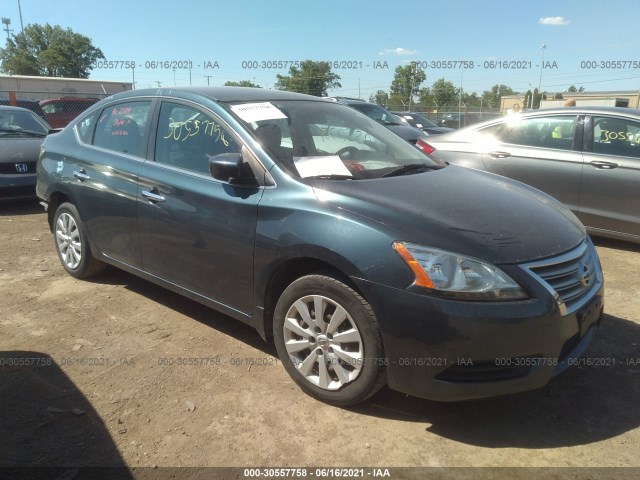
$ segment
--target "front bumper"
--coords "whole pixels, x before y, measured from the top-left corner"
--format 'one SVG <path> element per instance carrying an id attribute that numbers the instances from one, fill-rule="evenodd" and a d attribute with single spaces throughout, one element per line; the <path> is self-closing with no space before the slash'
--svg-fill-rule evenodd
<path id="1" fill-rule="evenodd" d="M 36 184 L 36 173 L 20 175 L 14 174 L 4 175 L 0 174 L 0 200 L 9 200 L 25 198 L 35 198 L 36 194 L 35 190 Z"/>
<path id="2" fill-rule="evenodd" d="M 354 280 L 375 311 L 380 325 L 386 357 L 388 384 L 391 389 L 426 399 L 445 401 L 467 400 L 515 393 L 543 387 L 551 378 L 571 365 L 573 360 L 581 355 L 589 344 L 602 317 L 604 292 L 601 269 L 598 276 L 582 297 L 579 307 L 569 312 L 558 298 L 550 293 L 548 285 L 543 285 L 533 277 L 528 278 L 526 287 L 532 295 L 529 300 L 509 302 L 462 302 L 393 288 L 359 279 Z"/>

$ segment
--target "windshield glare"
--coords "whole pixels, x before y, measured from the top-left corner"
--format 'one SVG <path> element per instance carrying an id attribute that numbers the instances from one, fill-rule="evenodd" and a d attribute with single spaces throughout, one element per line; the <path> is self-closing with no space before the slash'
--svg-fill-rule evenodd
<path id="1" fill-rule="evenodd" d="M 438 127 L 433 121 L 426 117 L 420 114 L 412 113 L 408 115 L 403 116 L 408 120 L 411 125 L 415 127 L 418 123 L 423 127 Z M 411 116 L 413 118 L 406 118 Z"/>
<path id="2" fill-rule="evenodd" d="M 370 179 L 378 178 L 405 165 L 420 164 L 433 167 L 441 165 L 427 156 L 386 128 L 347 106 L 335 103 L 312 101 L 273 101 L 266 104 L 272 118 L 253 121 L 250 115 L 239 111 L 248 104 L 236 104 L 230 107 L 234 113 L 250 130 L 279 165 L 298 178 Z"/>
<path id="3" fill-rule="evenodd" d="M 49 130 L 47 126 L 33 113 L 17 110 L 0 110 L 0 130 L 5 133 L 14 133 L 26 132 L 47 135 Z"/>

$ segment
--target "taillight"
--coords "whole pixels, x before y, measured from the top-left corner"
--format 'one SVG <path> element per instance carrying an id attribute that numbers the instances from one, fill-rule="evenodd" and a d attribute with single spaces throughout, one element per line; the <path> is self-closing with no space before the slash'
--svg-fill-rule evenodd
<path id="1" fill-rule="evenodd" d="M 425 154 L 428 155 L 434 152 L 435 150 L 436 149 L 424 141 L 420 139 L 418 139 L 415 146 Z"/>

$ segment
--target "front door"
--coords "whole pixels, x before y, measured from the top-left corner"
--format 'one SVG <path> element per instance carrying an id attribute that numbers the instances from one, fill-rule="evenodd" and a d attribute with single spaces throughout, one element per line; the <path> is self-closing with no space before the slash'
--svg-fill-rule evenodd
<path id="1" fill-rule="evenodd" d="M 141 171 L 138 201 L 139 225 L 143 268 L 146 272 L 211 300 L 222 306 L 247 315 L 253 313 L 253 256 L 258 203 L 263 190 L 257 187 L 234 186 L 214 179 L 209 174 L 208 159 L 215 154 L 240 152 L 241 144 L 220 119 L 189 104 L 165 101 L 161 104 L 157 125 L 153 158 L 146 161 Z"/>

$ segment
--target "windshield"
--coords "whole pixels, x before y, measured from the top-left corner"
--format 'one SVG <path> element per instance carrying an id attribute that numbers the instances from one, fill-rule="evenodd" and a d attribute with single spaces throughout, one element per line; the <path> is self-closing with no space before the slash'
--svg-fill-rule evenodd
<path id="1" fill-rule="evenodd" d="M 48 126 L 32 112 L 12 109 L 13 110 L 0 110 L 0 134 L 4 135 L 11 134 L 47 135 L 50 132 Z"/>
<path id="2" fill-rule="evenodd" d="M 438 125 L 428 118 L 420 114 L 416 113 L 409 114 L 403 114 L 402 117 L 407 120 L 410 125 L 418 128 L 433 127 L 437 127 Z"/>
<path id="3" fill-rule="evenodd" d="M 438 168 L 443 165 L 426 156 L 413 146 L 384 127 L 346 106 L 335 103 L 315 101 L 271 101 L 273 102 L 234 104 L 230 109 L 251 131 L 278 164 L 293 175 L 300 178 L 359 179 L 379 178 L 408 165 L 424 166 L 423 170 L 429 168 Z M 419 173 L 419 169 L 405 169 L 401 172 Z"/>
<path id="4" fill-rule="evenodd" d="M 350 107 L 354 108 L 368 116 L 370 118 L 379 122 L 387 124 L 401 124 L 402 120 L 395 115 L 387 111 L 383 108 L 379 106 L 374 104 L 365 103 L 351 104 Z"/>

